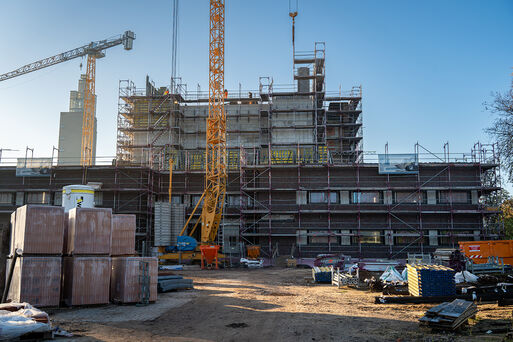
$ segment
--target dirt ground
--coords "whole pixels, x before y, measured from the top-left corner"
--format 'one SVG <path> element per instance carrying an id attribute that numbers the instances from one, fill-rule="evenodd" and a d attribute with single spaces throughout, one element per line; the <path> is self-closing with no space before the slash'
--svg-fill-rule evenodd
<path id="1" fill-rule="evenodd" d="M 54 323 L 76 335 L 72 341 L 502 341 L 504 334 L 488 334 L 471 336 L 467 333 L 451 334 L 434 334 L 419 327 L 417 319 L 432 305 L 410 305 L 374 304 L 374 297 L 378 294 L 348 288 L 340 289 L 330 285 L 310 284 L 311 270 L 303 269 L 269 268 L 270 269 L 205 271 L 193 270 L 176 272 L 184 277 L 194 279 L 195 289 L 184 291 L 160 294 L 157 303 L 144 307 L 111 305 L 104 307 L 63 309 L 50 312 Z M 498 308 L 496 304 L 479 305 L 477 323 L 490 320 L 511 318 L 512 308 Z"/>

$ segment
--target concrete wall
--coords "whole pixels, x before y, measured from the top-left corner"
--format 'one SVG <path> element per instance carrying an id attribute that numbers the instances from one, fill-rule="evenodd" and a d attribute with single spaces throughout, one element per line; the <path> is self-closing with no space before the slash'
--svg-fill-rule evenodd
<path id="1" fill-rule="evenodd" d="M 80 165 L 81 157 L 81 142 L 82 132 L 83 112 L 61 112 L 60 117 L 59 136 L 58 147 L 59 151 L 58 158 L 58 165 Z M 96 159 L 97 122 L 95 117 L 94 125 L 93 144 L 93 164 L 95 163 Z"/>

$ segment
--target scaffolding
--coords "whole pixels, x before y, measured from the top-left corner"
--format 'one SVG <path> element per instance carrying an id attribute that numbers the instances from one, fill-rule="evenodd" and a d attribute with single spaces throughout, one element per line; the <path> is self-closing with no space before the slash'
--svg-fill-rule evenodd
<path id="1" fill-rule="evenodd" d="M 294 51 L 294 85 L 276 84 L 271 77 L 260 77 L 258 90 L 228 90 L 225 102 L 227 121 L 227 160 L 228 180 L 225 212 L 219 233 L 219 244 L 223 245 L 235 234 L 233 227 L 238 226 L 237 239 L 242 244 L 260 244 L 264 255 L 270 256 L 279 248 L 288 252 L 293 248 L 298 255 L 311 256 L 319 253 L 340 252 L 363 256 L 392 257 L 431 250 L 438 245 L 456 246 L 459 239 L 495 238 L 503 233 L 497 220 L 498 209 L 486 203 L 500 187 L 499 165 L 494 146 L 477 143 L 469 155 L 449 153 L 449 143 L 444 146 L 442 156 L 432 153 L 417 143 L 413 154 L 424 157 L 417 173 L 406 175 L 378 174 L 378 163 L 363 151 L 362 114 L 362 86 L 355 86 L 347 91 L 325 91 L 325 43 L 316 41 L 313 51 Z M 208 109 L 208 93 L 199 87 L 192 92 L 178 79 L 173 79 L 171 88 L 156 88 L 147 78 L 146 89 L 138 89 L 129 81 L 120 81 L 119 95 L 117 160 L 119 164 L 146 166 L 160 176 L 168 171 L 169 159 L 173 159 L 173 203 L 184 204 L 189 215 L 203 191 L 205 159 L 205 134 Z M 168 201 L 165 176 L 160 182 L 156 200 Z"/>

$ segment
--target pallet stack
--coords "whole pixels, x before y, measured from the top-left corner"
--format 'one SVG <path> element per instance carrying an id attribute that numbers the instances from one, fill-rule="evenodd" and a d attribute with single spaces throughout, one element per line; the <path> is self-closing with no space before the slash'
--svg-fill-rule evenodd
<path id="1" fill-rule="evenodd" d="M 136 256 L 135 247 L 136 220 L 135 215 L 113 215 L 111 209 L 101 208 L 75 208 L 66 213 L 63 207 L 35 205 L 27 205 L 17 209 L 11 216 L 12 231 L 11 238 L 11 256 L 17 250 L 22 252 L 15 265 L 8 298 L 11 302 L 27 302 L 35 306 L 59 306 L 60 302 L 68 306 L 106 304 L 111 300 L 118 303 L 155 302 L 157 298 L 158 268 L 157 258 L 141 257 Z M 8 259 L 7 270 L 11 266 Z"/>
<path id="2" fill-rule="evenodd" d="M 467 322 L 469 318 L 474 317 L 478 311 L 476 304 L 474 302 L 461 299 L 457 299 L 452 302 L 445 302 L 426 311 L 425 315 L 419 319 L 420 324 L 436 330 L 455 330 Z"/>
<path id="3" fill-rule="evenodd" d="M 109 303 L 109 295 L 111 264 L 110 256 L 112 227 L 112 210 L 105 208 L 74 208 L 69 211 L 66 251 L 63 260 L 62 297 L 64 304 L 70 306 L 80 305 L 103 304 Z"/>
<path id="4" fill-rule="evenodd" d="M 58 306 L 60 300 L 61 280 L 61 262 L 64 225 L 64 208 L 60 207 L 33 205 L 26 205 L 19 208 L 11 216 L 12 229 L 11 242 L 11 255 L 15 255 L 13 251 L 18 250 L 22 255 L 16 262 L 7 299 L 13 302 L 28 302 L 35 306 Z M 12 260 L 8 260 L 8 270 Z"/>
<path id="5" fill-rule="evenodd" d="M 455 271 L 448 267 L 440 265 L 413 265 L 407 264 L 408 276 L 408 290 L 411 296 L 417 296 L 427 297 L 436 296 L 451 296 L 456 294 L 455 278 L 454 280 Z"/>

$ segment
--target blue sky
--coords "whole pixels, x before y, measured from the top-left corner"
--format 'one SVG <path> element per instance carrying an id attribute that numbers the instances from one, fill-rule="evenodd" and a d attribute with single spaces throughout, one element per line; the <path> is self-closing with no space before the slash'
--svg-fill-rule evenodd
<path id="1" fill-rule="evenodd" d="M 326 78 L 328 90 L 349 89 L 354 85 L 363 85 L 364 150 L 382 152 L 387 141 L 390 153 L 412 152 L 416 142 L 435 152 L 441 152 L 444 143 L 449 140 L 452 152 L 468 152 L 475 142 L 490 140 L 483 131 L 493 117 L 484 111 L 482 103 L 489 100 L 491 91 L 505 91 L 510 86 L 513 63 L 513 1 L 474 1 L 468 0 L 392 1 L 300 0 L 296 28 L 297 50 L 311 50 L 315 41 L 326 41 Z M 168 85 L 171 66 L 171 1 L 41 1 L 22 1 L 1 1 L 0 8 L 3 18 L 0 22 L 0 73 L 10 71 L 24 64 L 80 46 L 90 41 L 104 39 L 131 29 L 138 35 L 133 50 L 128 52 L 119 47 L 108 49 L 106 58 L 98 60 L 96 90 L 98 97 L 98 156 L 115 156 L 118 80 L 130 79 L 143 88 L 146 73 L 159 85 Z M 226 32 L 225 83 L 227 88 L 257 89 L 259 76 L 272 76 L 277 84 L 292 83 L 291 48 L 291 24 L 288 15 L 288 0 L 226 0 Z M 22 150 L 3 154 L 5 158 L 23 155 L 25 146 L 35 147 L 35 156 L 50 156 L 53 146 L 58 144 L 59 112 L 68 110 L 69 90 L 76 89 L 81 58 L 0 83 L 0 147 Z M 205 91 L 208 85 L 208 0 L 181 0 L 178 73 L 192 90 L 199 83 Z"/>

